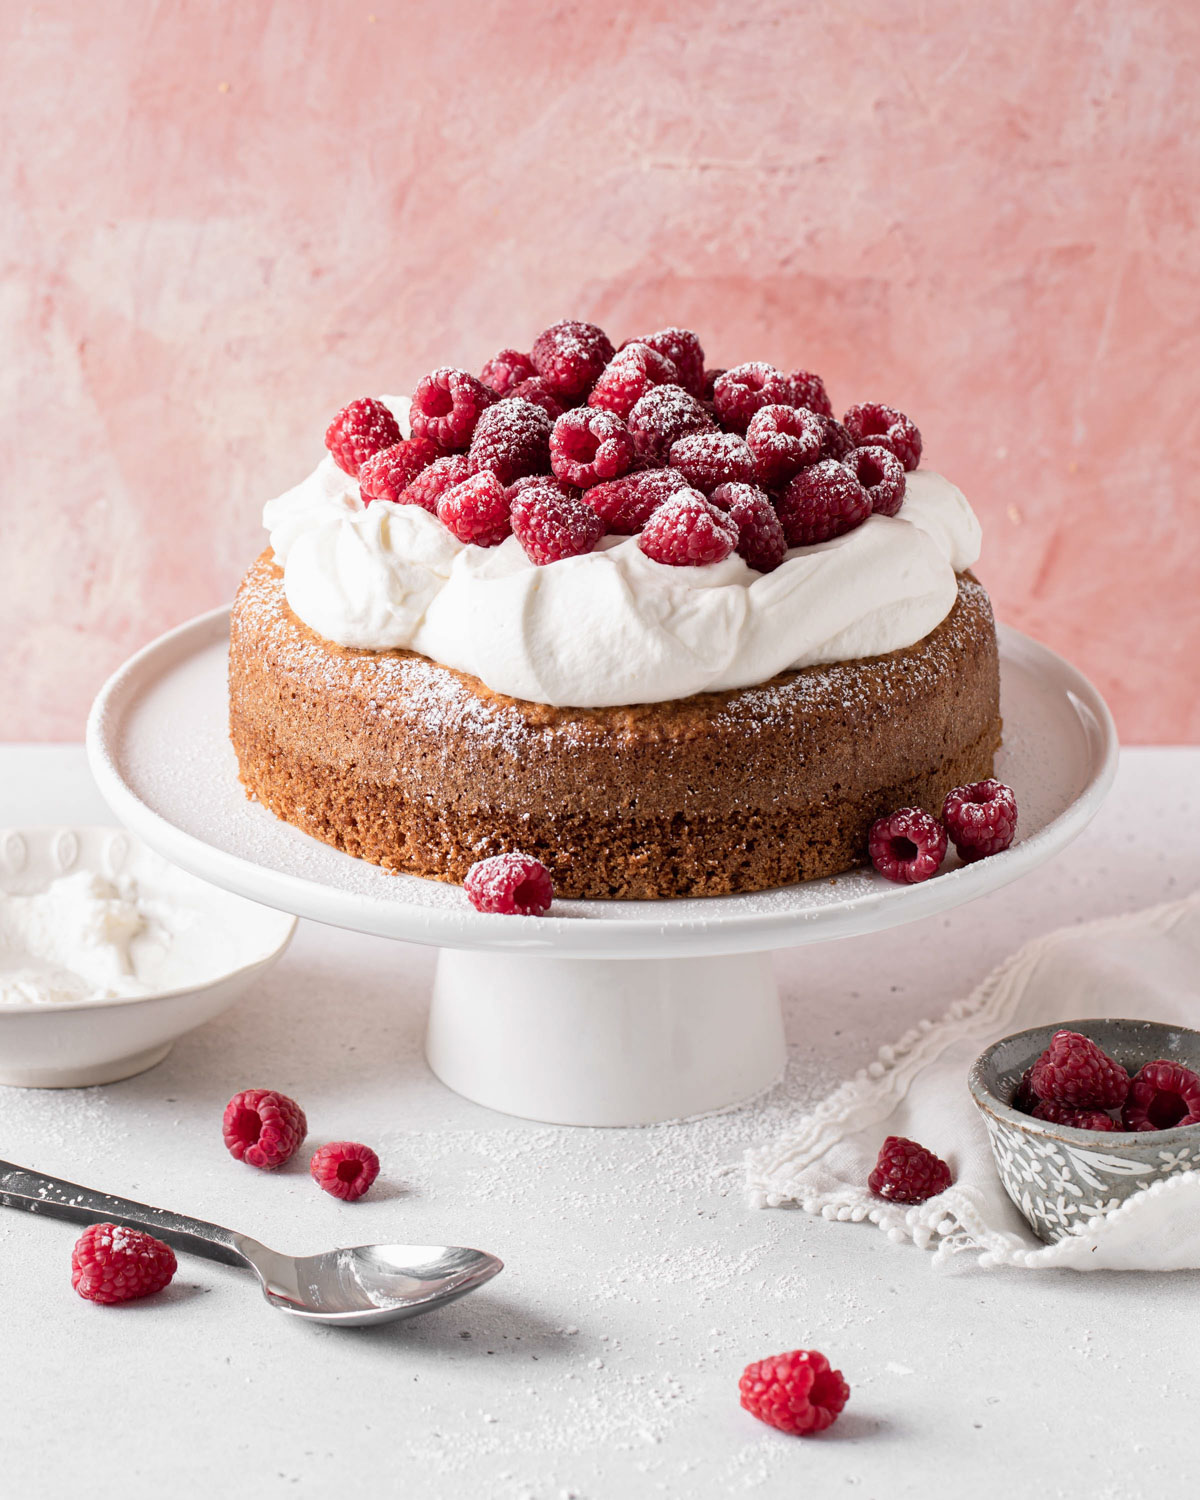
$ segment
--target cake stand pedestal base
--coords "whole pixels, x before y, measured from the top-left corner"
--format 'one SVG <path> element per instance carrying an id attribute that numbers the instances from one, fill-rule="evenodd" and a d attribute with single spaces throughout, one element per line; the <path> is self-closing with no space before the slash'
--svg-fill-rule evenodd
<path id="1" fill-rule="evenodd" d="M 501 1112 L 549 1123 L 598 1126 L 633 1126 L 685 1118 L 738 1104 L 769 1087 L 783 1074 L 786 1054 L 779 998 L 768 953 L 675 959 L 566 959 L 445 948 L 439 956 L 429 1022 L 426 1056 L 434 1073 L 456 1093 Z"/>

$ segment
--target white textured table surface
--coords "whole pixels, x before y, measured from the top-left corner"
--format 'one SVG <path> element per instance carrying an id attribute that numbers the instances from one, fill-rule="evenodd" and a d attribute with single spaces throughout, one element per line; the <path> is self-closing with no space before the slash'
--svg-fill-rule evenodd
<path id="1" fill-rule="evenodd" d="M 744 1207 L 738 1163 L 743 1146 L 761 1140 L 922 1016 L 935 1016 L 1024 940 L 1058 925 L 1150 904 L 1200 887 L 1200 750 L 1127 751 L 1110 804 L 1075 847 L 1024 881 L 945 918 L 778 957 L 793 1058 L 786 1083 L 753 1107 L 693 1124 L 626 1131 L 554 1129 L 498 1116 L 453 1096 L 428 1074 L 420 1047 L 432 952 L 303 923 L 289 954 L 245 1003 L 182 1042 L 159 1068 L 120 1085 L 61 1093 L 0 1089 L 0 1154 L 22 1164 L 234 1225 L 286 1250 L 377 1240 L 476 1243 L 507 1260 L 506 1273 L 480 1293 L 424 1319 L 364 1333 L 306 1328 L 269 1310 L 247 1277 L 208 1262 L 183 1257 L 174 1286 L 155 1300 L 108 1310 L 81 1302 L 68 1284 L 73 1226 L 13 1212 L 0 1214 L 0 1407 L 6 1416 L 0 1492 L 14 1495 L 401 1496 L 417 1500 L 635 1500 L 656 1494 L 706 1500 L 741 1494 L 903 1500 L 928 1494 L 1114 1500 L 1197 1493 L 1198 1273 L 1139 1277 L 932 1269 L 921 1251 L 891 1245 L 874 1230 Z M 304 1103 L 314 1140 L 351 1136 L 376 1145 L 385 1168 L 370 1198 L 348 1207 L 318 1193 L 298 1160 L 280 1174 L 259 1174 L 234 1164 L 220 1142 L 220 1109 L 237 1088 L 276 1086 Z M 821 1348 L 846 1374 L 854 1393 L 843 1419 L 821 1440 L 792 1440 L 757 1424 L 737 1407 L 736 1378 L 747 1361 L 796 1346 Z M 107 820 L 76 747 L 0 748 L 0 825 Z"/>

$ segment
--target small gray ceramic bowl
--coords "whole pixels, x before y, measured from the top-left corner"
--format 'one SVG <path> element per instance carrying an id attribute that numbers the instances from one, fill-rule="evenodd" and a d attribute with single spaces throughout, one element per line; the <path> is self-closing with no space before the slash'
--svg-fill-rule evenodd
<path id="1" fill-rule="evenodd" d="M 1168 1059 L 1200 1072 L 1200 1032 L 1153 1022 L 1121 1019 L 1089 1019 L 1030 1029 L 1002 1039 L 984 1051 L 971 1068 L 967 1083 L 986 1125 L 996 1166 L 1006 1191 L 1039 1238 L 1048 1243 L 1085 1230 L 1096 1216 L 1108 1213 L 1143 1188 L 1165 1176 L 1200 1169 L 1200 1125 L 1147 1132 L 1098 1132 L 1057 1125 L 1018 1112 L 1009 1103 L 1025 1070 L 1042 1054 L 1056 1031 L 1071 1029 L 1089 1037 L 1133 1076 L 1149 1060 Z"/>

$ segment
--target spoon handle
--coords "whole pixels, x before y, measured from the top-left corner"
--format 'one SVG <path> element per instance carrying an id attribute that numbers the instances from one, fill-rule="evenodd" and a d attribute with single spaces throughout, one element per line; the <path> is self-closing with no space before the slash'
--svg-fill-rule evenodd
<path id="1" fill-rule="evenodd" d="M 177 1249 L 243 1268 L 251 1263 L 236 1247 L 236 1242 L 244 1238 L 223 1227 L 39 1174 L 11 1163 L 0 1161 L 0 1206 L 20 1208 L 84 1224 L 110 1222 L 146 1231 Z"/>

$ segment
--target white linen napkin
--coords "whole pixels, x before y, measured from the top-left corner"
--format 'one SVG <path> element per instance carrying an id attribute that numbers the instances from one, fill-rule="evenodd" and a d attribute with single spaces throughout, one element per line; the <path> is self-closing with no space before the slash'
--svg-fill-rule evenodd
<path id="1" fill-rule="evenodd" d="M 1200 896 L 1199 892 L 1186 900 L 1054 932 L 1031 942 L 991 973 L 967 1000 L 956 1002 L 939 1022 L 925 1022 L 879 1052 L 877 1060 L 843 1085 L 772 1144 L 746 1152 L 747 1192 L 753 1207 L 793 1205 L 828 1219 L 871 1222 L 895 1241 L 934 1250 L 934 1264 L 959 1251 L 977 1252 L 981 1267 L 1166 1270 L 1200 1268 L 1200 1171 L 1186 1171 L 1182 1160 L 1164 1164 L 1164 1175 L 1113 1211 L 1051 1245 L 1042 1245 L 1005 1193 L 993 1163 L 986 1130 L 965 1084 L 970 1065 L 989 1043 L 1025 1028 L 1090 1017 L 1127 1017 L 1200 1027 Z M 954 1174 L 953 1186 L 927 1203 L 906 1208 L 878 1198 L 867 1190 L 867 1178 L 885 1135 L 914 1138 L 944 1158 Z"/>

